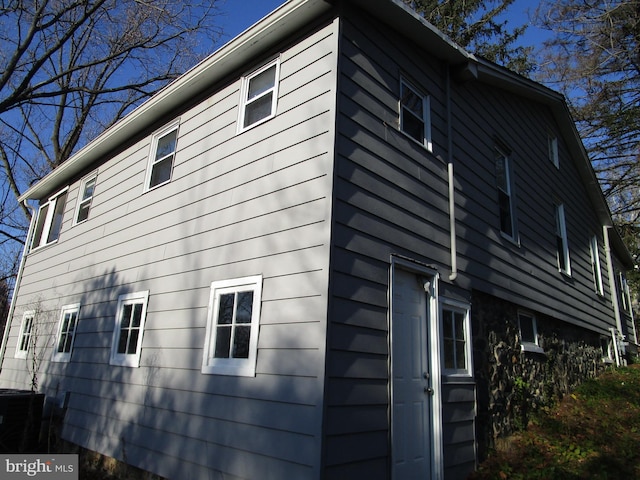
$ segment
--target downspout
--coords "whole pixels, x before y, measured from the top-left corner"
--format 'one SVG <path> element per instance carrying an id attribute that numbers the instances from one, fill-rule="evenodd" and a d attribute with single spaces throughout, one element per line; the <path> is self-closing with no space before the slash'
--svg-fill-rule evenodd
<path id="1" fill-rule="evenodd" d="M 448 279 L 453 283 L 456 279 L 458 274 L 457 263 L 456 223 L 455 212 L 455 191 L 454 176 L 453 153 L 452 105 L 451 96 L 451 81 L 450 66 L 446 70 L 446 88 L 447 132 L 447 144 L 448 156 L 447 160 L 448 182 L 449 206 L 450 239 L 451 271 Z"/>
<path id="2" fill-rule="evenodd" d="M 619 301 L 617 292 L 618 288 L 616 284 L 609 238 L 609 231 L 610 227 L 603 225 L 603 233 L 609 281 L 613 307 L 617 330 L 621 335 L 622 329 L 622 324 Z M 620 366 L 620 360 L 617 345 L 617 339 L 614 337 L 614 343 L 617 365 Z"/>
<path id="3" fill-rule="evenodd" d="M 0 348 L 0 371 L 1 373 L 6 351 L 11 323 L 15 309 L 15 303 L 17 298 L 17 294 L 23 273 L 25 264 L 26 255 L 27 255 L 31 237 L 34 228 L 37 212 L 35 208 L 29 206 L 25 198 L 23 205 L 32 212 L 30 224 L 26 238 L 13 290 L 11 301 L 1 345 Z"/>

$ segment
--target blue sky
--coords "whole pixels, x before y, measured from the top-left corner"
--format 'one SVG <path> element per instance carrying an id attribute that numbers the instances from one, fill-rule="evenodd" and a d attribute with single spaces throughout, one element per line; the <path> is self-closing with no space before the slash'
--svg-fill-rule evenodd
<path id="1" fill-rule="evenodd" d="M 220 5 L 220 10 L 222 14 L 218 19 L 224 32 L 223 43 L 231 39 L 258 21 L 263 17 L 287 1 L 283 0 L 223 0 Z"/>
<path id="2" fill-rule="evenodd" d="M 221 45 L 225 43 L 258 21 L 267 14 L 286 2 L 286 0 L 223 0 L 220 4 L 221 15 L 218 19 L 223 30 L 224 34 Z M 509 9 L 508 20 L 512 27 L 518 27 L 528 22 L 528 12 L 533 13 L 539 2 L 535 0 L 516 0 Z M 526 46 L 540 47 L 541 40 L 545 37 L 545 33 L 530 25 L 521 42 Z"/>

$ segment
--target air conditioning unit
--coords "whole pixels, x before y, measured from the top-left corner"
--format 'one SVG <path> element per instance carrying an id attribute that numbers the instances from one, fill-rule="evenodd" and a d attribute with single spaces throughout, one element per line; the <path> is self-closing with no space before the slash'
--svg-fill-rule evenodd
<path id="1" fill-rule="evenodd" d="M 33 452 L 37 447 L 41 423 L 45 395 L 24 390 L 0 389 L 0 453 L 22 453 Z"/>

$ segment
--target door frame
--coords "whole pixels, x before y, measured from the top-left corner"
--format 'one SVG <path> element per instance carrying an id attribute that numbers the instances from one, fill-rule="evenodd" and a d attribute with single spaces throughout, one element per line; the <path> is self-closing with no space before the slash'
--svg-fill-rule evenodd
<path id="1" fill-rule="evenodd" d="M 389 276 L 388 301 L 388 340 L 389 356 L 388 360 L 389 376 L 389 418 L 390 464 L 392 480 L 399 480 L 393 478 L 393 457 L 394 453 L 393 422 L 393 402 L 394 398 L 393 385 L 393 364 L 392 360 L 393 350 L 393 292 L 395 277 L 395 272 L 399 269 L 425 278 L 425 283 L 430 282 L 425 288 L 427 310 L 430 325 L 428 329 L 429 355 L 431 382 L 433 390 L 432 400 L 431 431 L 431 479 L 443 479 L 443 468 L 442 401 L 440 321 L 439 295 L 438 290 L 439 275 L 436 268 L 407 258 L 392 255 Z"/>

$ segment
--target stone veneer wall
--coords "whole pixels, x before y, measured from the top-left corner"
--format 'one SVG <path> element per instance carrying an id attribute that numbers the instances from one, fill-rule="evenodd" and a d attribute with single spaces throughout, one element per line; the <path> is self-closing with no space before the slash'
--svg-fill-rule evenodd
<path id="1" fill-rule="evenodd" d="M 530 411 L 560 398 L 586 379 L 596 376 L 607 365 L 603 363 L 599 335 L 530 311 L 536 318 L 539 343 L 544 350 L 544 354 L 521 351 L 517 316 L 518 306 L 508 302 L 474 291 L 472 295 L 471 319 L 472 323 L 474 373 L 477 384 L 477 409 L 476 431 L 479 459 L 485 459 L 488 449 L 495 447 L 495 441 L 525 427 Z"/>

